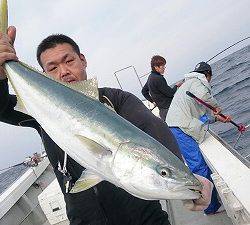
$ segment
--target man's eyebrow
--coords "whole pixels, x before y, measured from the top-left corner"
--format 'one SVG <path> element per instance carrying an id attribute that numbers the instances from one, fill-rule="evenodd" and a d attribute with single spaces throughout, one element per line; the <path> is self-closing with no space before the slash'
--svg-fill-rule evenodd
<path id="1" fill-rule="evenodd" d="M 59 60 L 62 61 L 66 60 L 66 59 L 69 55 L 69 53 L 67 53 L 62 57 L 63 58 Z M 45 65 L 48 66 L 52 65 L 56 63 L 55 61 L 50 61 Z"/>

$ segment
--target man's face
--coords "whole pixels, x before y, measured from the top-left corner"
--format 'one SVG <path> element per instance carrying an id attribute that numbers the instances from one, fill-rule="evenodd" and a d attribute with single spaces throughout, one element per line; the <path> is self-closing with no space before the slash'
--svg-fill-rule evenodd
<path id="1" fill-rule="evenodd" d="M 212 77 L 210 74 L 206 76 L 206 78 L 210 84 Z"/>
<path id="2" fill-rule="evenodd" d="M 62 44 L 57 44 L 54 48 L 50 48 L 43 52 L 42 52 L 40 57 L 42 66 L 43 66 L 44 72 L 56 79 L 65 82 L 75 82 L 85 80 L 87 79 L 86 71 L 87 63 L 85 57 L 81 54 L 80 56 L 75 52 L 70 44 L 66 43 Z"/>
<path id="3" fill-rule="evenodd" d="M 156 66 L 155 68 L 156 72 L 160 73 L 162 76 L 164 74 L 166 66 L 164 65 L 160 65 L 162 66 Z"/>

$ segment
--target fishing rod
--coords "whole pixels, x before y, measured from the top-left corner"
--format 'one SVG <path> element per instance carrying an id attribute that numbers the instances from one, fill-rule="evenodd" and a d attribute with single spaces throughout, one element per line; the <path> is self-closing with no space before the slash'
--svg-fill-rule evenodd
<path id="1" fill-rule="evenodd" d="M 203 105 L 210 109 L 214 112 L 216 112 L 216 108 L 205 102 L 196 96 L 192 93 L 188 91 L 186 91 L 186 94 L 190 97 L 194 99 Z M 246 131 L 246 127 L 242 124 L 236 124 L 234 121 L 230 120 L 229 122 L 238 128 L 238 129 L 241 133 L 245 131 Z M 225 119 L 227 118 L 224 114 L 220 113 L 217 115 L 219 115 Z"/>

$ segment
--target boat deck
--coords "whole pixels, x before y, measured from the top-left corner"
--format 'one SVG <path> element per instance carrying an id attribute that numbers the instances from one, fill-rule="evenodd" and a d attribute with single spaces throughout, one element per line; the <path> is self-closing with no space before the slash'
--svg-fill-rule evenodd
<path id="1" fill-rule="evenodd" d="M 192 212 L 184 208 L 182 202 L 179 200 L 171 200 L 166 203 L 162 202 L 161 203 L 164 209 L 166 207 L 169 215 L 169 219 L 171 223 L 171 225 L 233 225 L 232 221 L 231 220 L 227 215 L 225 211 L 214 215 L 207 216 L 202 213 L 204 212 Z"/>

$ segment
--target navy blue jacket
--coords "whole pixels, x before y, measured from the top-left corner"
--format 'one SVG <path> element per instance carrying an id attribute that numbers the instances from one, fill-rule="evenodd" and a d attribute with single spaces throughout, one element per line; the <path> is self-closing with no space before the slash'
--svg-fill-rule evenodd
<path id="1" fill-rule="evenodd" d="M 157 107 L 160 109 L 168 109 L 170 105 L 175 93 L 177 89 L 176 85 L 172 88 L 168 85 L 164 76 L 159 73 L 155 72 L 152 71 L 148 78 L 148 79 L 142 90 L 143 95 L 147 100 L 151 102 L 155 102 Z"/>

